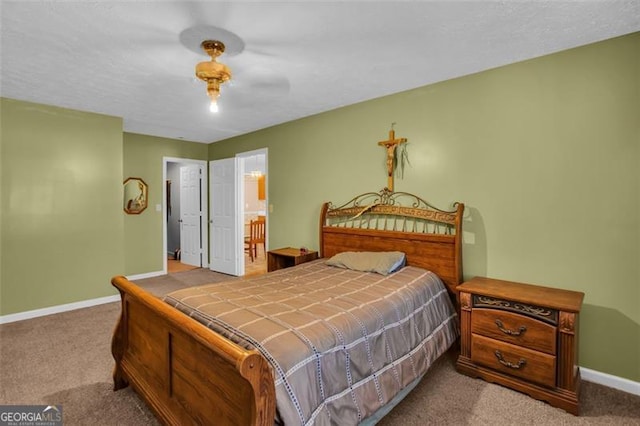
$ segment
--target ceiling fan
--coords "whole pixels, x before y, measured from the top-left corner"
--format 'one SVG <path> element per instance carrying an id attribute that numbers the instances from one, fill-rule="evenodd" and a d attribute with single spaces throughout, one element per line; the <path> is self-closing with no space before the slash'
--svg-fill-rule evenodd
<path id="1" fill-rule="evenodd" d="M 211 60 L 201 62 L 196 65 L 195 74 L 197 78 L 206 82 L 207 86 L 207 93 L 210 99 L 210 112 L 217 112 L 221 85 L 228 82 L 225 86 L 225 90 L 229 89 L 233 94 L 229 94 L 229 104 L 241 106 L 250 99 L 280 96 L 288 93 L 290 85 L 287 77 L 262 65 L 254 60 L 252 65 L 247 67 L 247 60 L 240 61 L 232 67 L 217 61 L 218 57 L 224 53 L 225 57 L 233 57 L 241 54 L 246 51 L 244 41 L 237 35 L 227 30 L 209 25 L 196 25 L 181 32 L 179 37 L 181 44 L 190 50 L 201 54 L 206 53 Z M 268 56 L 268 54 L 254 51 L 255 57 Z M 232 69 L 236 70 L 236 66 L 239 71 L 236 75 L 237 79 L 232 79 Z M 245 65 L 243 70 L 242 63 Z"/>

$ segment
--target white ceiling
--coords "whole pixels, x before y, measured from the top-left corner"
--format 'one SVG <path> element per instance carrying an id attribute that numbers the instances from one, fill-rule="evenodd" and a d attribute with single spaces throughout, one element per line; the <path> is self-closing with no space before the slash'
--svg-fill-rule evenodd
<path id="1" fill-rule="evenodd" d="M 633 32 L 640 31 L 640 0 L 564 1 L 524 1 L 300 2 L 62 1 L 1 1 L 1 65 L 0 96 L 122 117 L 125 131 L 208 143 L 362 101 Z M 209 113 L 205 84 L 194 77 L 194 65 L 209 58 L 198 48 L 202 38 L 220 38 L 229 48 L 218 60 L 232 68 L 233 80 L 223 86 L 218 114 Z"/>

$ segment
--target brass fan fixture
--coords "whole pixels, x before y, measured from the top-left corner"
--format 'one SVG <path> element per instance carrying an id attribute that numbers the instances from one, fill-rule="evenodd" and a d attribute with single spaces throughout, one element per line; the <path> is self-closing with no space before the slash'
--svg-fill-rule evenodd
<path id="1" fill-rule="evenodd" d="M 220 85 L 231 79 L 231 70 L 225 65 L 216 61 L 216 58 L 225 52 L 225 46 L 222 42 L 215 40 L 206 40 L 201 43 L 202 49 L 211 57 L 210 61 L 201 62 L 197 64 L 195 73 L 197 77 L 207 83 L 207 93 L 211 100 L 210 109 L 211 112 L 218 112 L 218 108 L 217 101 L 220 94 Z"/>

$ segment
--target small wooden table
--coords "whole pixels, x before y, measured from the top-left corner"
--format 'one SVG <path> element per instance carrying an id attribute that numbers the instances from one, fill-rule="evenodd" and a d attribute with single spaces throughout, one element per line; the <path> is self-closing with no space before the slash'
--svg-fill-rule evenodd
<path id="1" fill-rule="evenodd" d="M 286 247 L 268 251 L 267 256 L 267 262 L 268 272 L 270 272 L 289 267 L 295 266 L 318 258 L 318 252 L 316 251 L 309 250 L 303 253 L 299 248 Z"/>

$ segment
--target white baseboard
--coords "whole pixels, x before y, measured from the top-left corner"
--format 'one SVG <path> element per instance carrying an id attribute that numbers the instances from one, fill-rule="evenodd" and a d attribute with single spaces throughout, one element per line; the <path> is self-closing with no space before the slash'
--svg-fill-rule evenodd
<path id="1" fill-rule="evenodd" d="M 93 299 L 60 305 L 23 312 L 0 316 L 0 324 L 10 323 L 39 317 L 88 307 L 120 301 L 120 295 L 114 295 Z"/>
<path id="2" fill-rule="evenodd" d="M 109 296 L 77 302 L 76 302 L 39 309 L 0 316 L 0 324 L 5 324 L 54 314 L 103 304 L 120 301 L 120 294 L 117 295 Z M 155 271 L 155 272 L 133 275 L 126 277 L 130 280 L 136 280 L 164 275 L 165 271 Z"/>
<path id="3" fill-rule="evenodd" d="M 640 382 L 638 382 L 589 369 L 588 368 L 580 367 L 581 378 L 586 381 L 587 381 L 599 384 L 619 390 L 636 395 L 640 396 Z"/>
<path id="4" fill-rule="evenodd" d="M 160 276 L 166 274 L 166 272 L 162 271 L 154 271 L 156 272 L 152 272 L 140 274 L 131 275 L 126 277 L 128 280 L 132 281 L 149 278 Z"/>

